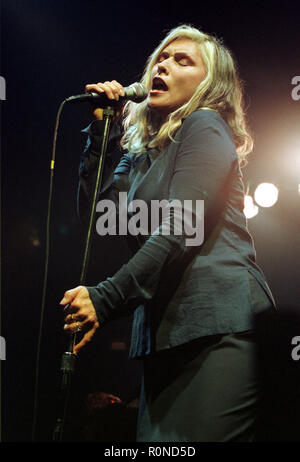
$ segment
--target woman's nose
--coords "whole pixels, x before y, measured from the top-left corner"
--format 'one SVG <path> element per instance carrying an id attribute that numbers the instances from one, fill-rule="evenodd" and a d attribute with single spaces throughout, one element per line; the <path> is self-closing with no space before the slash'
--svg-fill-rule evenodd
<path id="1" fill-rule="evenodd" d="M 159 74 L 167 74 L 169 72 L 168 69 L 166 61 L 164 61 L 162 62 L 157 64 L 157 70 Z"/>

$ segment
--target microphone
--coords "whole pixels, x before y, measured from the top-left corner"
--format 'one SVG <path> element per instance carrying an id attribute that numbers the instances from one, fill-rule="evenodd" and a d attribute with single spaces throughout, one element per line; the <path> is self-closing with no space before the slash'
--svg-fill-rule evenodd
<path id="1" fill-rule="evenodd" d="M 134 102 L 139 103 L 145 100 L 148 95 L 148 91 L 146 89 L 144 85 L 139 82 L 136 82 L 124 88 L 125 95 L 119 97 L 119 101 L 125 100 L 129 100 Z M 72 96 L 66 99 L 65 102 L 93 102 L 103 104 L 112 104 L 116 100 L 111 100 L 107 97 L 105 93 L 100 94 L 95 92 L 91 92 L 83 94 Z"/>

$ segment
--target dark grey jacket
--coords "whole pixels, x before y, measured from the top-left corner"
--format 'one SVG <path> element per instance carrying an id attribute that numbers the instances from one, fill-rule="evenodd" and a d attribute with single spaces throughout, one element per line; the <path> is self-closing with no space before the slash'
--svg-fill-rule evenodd
<path id="1" fill-rule="evenodd" d="M 160 155 L 156 150 L 150 150 L 141 155 L 125 154 L 112 175 L 106 165 L 105 181 L 100 199 L 107 198 L 117 201 L 119 191 L 127 191 L 129 204 L 132 200 L 141 199 L 149 204 L 154 200 L 192 200 L 194 213 L 196 200 L 204 199 L 204 242 L 198 247 L 186 245 L 186 235 L 164 235 L 157 232 L 151 235 L 133 238 L 137 244 L 135 255 L 112 277 L 105 280 L 95 287 L 87 287 L 101 324 L 127 312 L 128 308 L 135 311 L 134 316 L 131 347 L 131 356 L 137 356 L 179 345 L 203 336 L 244 331 L 253 328 L 253 308 L 251 302 L 248 272 L 252 274 L 269 299 L 269 306 L 274 308 L 275 302 L 262 272 L 255 262 L 255 251 L 243 211 L 244 189 L 238 160 L 230 129 L 223 119 L 215 111 L 199 110 L 185 118 L 174 139 Z M 102 121 L 96 121 L 86 131 L 90 136 L 82 158 L 80 169 L 79 207 L 82 217 L 88 209 L 89 199 L 94 178 L 101 137 Z M 165 223 L 161 221 L 159 232 Z M 114 147 L 111 140 L 110 151 Z"/>

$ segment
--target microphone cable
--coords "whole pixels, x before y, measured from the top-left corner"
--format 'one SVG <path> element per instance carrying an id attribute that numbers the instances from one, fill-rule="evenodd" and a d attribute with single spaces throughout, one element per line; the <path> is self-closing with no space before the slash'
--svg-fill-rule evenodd
<path id="1" fill-rule="evenodd" d="M 44 320 L 47 286 L 49 265 L 50 243 L 50 228 L 51 210 L 53 194 L 53 183 L 54 175 L 55 157 L 57 137 L 58 128 L 60 117 L 63 107 L 67 100 L 64 100 L 60 105 L 57 113 L 53 139 L 52 154 L 50 165 L 50 172 L 49 189 L 48 204 L 46 222 L 46 231 L 45 252 L 44 275 L 42 290 L 42 299 L 40 320 L 38 337 L 36 362 L 35 371 L 34 401 L 33 406 L 32 442 L 35 442 L 36 433 L 37 417 L 38 403 L 39 381 L 40 364 L 41 344 Z"/>

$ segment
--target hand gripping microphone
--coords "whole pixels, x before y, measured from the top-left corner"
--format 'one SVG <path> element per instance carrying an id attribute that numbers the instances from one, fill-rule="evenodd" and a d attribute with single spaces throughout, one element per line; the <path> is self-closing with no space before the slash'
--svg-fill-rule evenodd
<path id="1" fill-rule="evenodd" d="M 146 99 L 148 93 L 144 85 L 138 82 L 136 82 L 124 88 L 125 95 L 119 97 L 119 101 L 125 100 L 129 100 L 134 102 L 139 103 Z M 111 104 L 116 100 L 111 100 L 107 97 L 105 93 L 100 94 L 95 92 L 90 92 L 84 94 L 72 96 L 66 99 L 65 102 L 87 102 L 99 104 L 100 106 L 106 104 Z"/>

